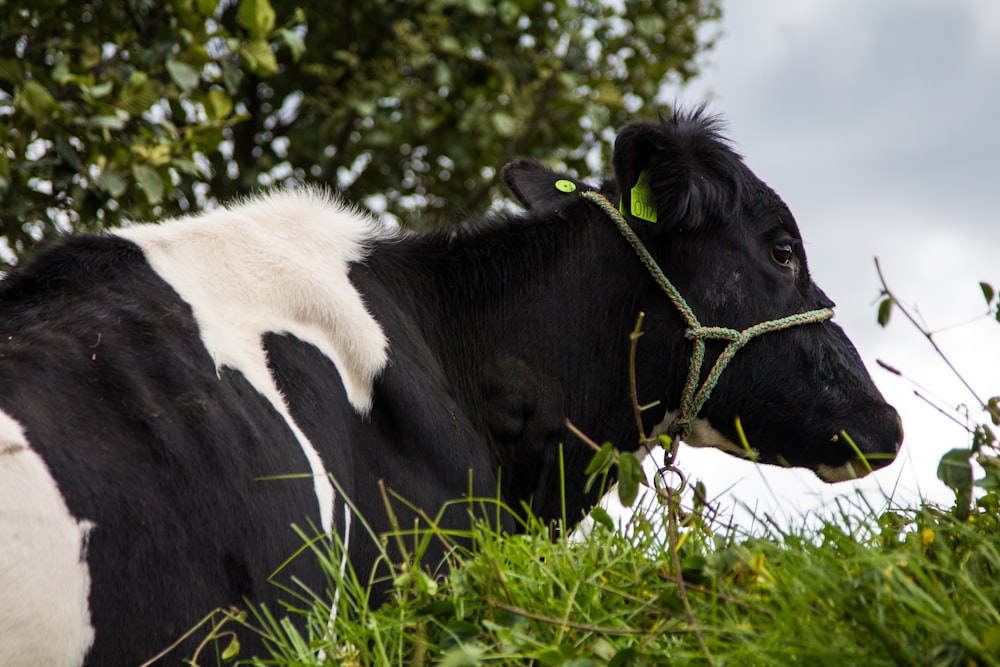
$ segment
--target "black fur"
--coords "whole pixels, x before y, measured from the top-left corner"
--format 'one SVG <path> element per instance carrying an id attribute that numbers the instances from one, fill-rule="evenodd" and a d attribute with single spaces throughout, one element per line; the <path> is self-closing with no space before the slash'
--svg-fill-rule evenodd
<path id="1" fill-rule="evenodd" d="M 546 520 L 560 518 L 559 446 L 564 447 L 568 517 L 578 520 L 597 498 L 583 490 L 584 470 L 592 452 L 565 428 L 567 418 L 595 440 L 634 450 L 639 445 L 628 386 L 629 335 L 640 311 L 647 315 L 636 368 L 639 400 L 662 405 L 643 414 L 646 431 L 677 405 L 691 350 L 678 315 L 610 220 L 591 201 L 553 188 L 563 175 L 531 162 L 518 162 L 503 173 L 527 212 L 454 233 L 375 240 L 368 260 L 352 266 L 350 278 L 390 340 L 389 364 L 375 383 L 372 413 L 362 418 L 351 406 L 333 363 L 312 346 L 279 331 L 263 337 L 270 368 L 297 424 L 316 446 L 326 466 L 377 533 L 389 530 L 378 481 L 433 516 L 464 494 L 500 499 L 516 512 L 524 502 Z M 137 664 L 164 648 L 212 609 L 251 600 L 276 610 L 281 592 L 267 576 L 302 545 L 291 525 L 319 525 L 311 481 L 276 477 L 309 471 L 298 445 L 276 411 L 236 371 L 215 372 L 187 304 L 153 271 L 136 245 L 112 238 L 73 239 L 12 273 L 0 286 L 0 408 L 24 425 L 32 447 L 47 461 L 73 515 L 96 523 L 86 558 L 93 580 L 90 603 L 97 636 L 88 665 Z M 598 187 L 613 202 L 645 172 L 657 206 L 658 223 L 630 222 L 705 325 L 739 327 L 831 304 L 811 280 L 795 220 L 781 199 L 750 171 L 721 135 L 719 122 L 700 111 L 657 122 L 631 124 L 619 134 L 614 157 L 615 178 Z M 740 351 L 700 415 L 733 442 L 737 415 L 764 462 L 839 467 L 855 454 L 830 436 L 846 429 L 864 453 L 892 458 L 901 439 L 897 416 L 881 397 L 841 328 L 827 321 L 767 335 Z M 378 551 L 355 520 L 350 541 L 351 562 L 366 581 Z M 322 591 L 323 581 L 307 555 L 279 576 Z M 468 527 L 467 507 L 458 503 L 442 513 L 444 527 Z M 775 244 L 792 245 L 795 259 L 782 267 L 771 256 Z M 435 565 L 444 555 L 435 541 L 425 564 Z M 504 529 L 518 529 L 511 515 L 500 516 Z M 416 516 L 397 506 L 403 526 Z M 345 530 L 338 500 L 337 528 Z"/>

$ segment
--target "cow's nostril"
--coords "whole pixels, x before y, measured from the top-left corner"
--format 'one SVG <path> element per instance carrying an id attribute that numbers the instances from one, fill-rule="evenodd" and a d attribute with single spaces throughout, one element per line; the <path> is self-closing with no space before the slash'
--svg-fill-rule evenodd
<path id="1" fill-rule="evenodd" d="M 873 468 L 885 467 L 894 461 L 900 450 L 903 439 L 903 427 L 900 415 L 892 406 L 884 406 L 879 419 L 875 423 L 879 425 L 877 430 L 873 435 L 878 439 L 871 442 L 872 450 L 866 454 Z"/>

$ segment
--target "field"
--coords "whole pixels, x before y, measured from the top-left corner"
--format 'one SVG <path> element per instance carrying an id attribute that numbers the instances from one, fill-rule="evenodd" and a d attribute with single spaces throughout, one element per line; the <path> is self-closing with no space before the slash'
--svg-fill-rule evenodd
<path id="1" fill-rule="evenodd" d="M 712 519 L 710 506 L 680 508 L 664 500 L 660 507 L 641 511 L 627 526 L 617 527 L 602 515 L 584 539 L 566 539 L 554 528 L 527 517 L 522 535 L 503 537 L 481 523 L 460 534 L 437 531 L 430 517 L 426 529 L 397 534 L 415 564 L 395 567 L 392 600 L 373 611 L 367 608 L 367 582 L 358 582 L 342 565 L 337 548 L 315 541 L 310 548 L 329 574 L 330 592 L 315 597 L 289 591 L 300 603 L 283 610 L 256 610 L 252 615 L 215 614 L 216 631 L 196 660 L 203 665 L 243 658 L 227 632 L 235 622 L 250 625 L 268 637 L 272 655 L 256 664 L 293 665 L 560 665 L 578 667 L 593 665 L 1000 665 L 1000 495 L 988 490 L 971 506 L 894 508 L 877 514 L 871 507 L 846 507 L 800 531 L 772 527 L 752 536 Z M 420 555 L 429 540 L 466 541 L 467 548 L 454 547 L 448 577 L 430 577 Z M 337 589 L 335 618 L 329 611 Z"/>

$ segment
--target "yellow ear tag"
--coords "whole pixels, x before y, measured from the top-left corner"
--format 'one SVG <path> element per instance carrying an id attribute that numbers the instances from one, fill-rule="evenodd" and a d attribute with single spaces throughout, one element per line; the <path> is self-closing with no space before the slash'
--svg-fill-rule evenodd
<path id="1" fill-rule="evenodd" d="M 631 189 L 630 196 L 630 216 L 653 223 L 657 222 L 657 215 L 656 208 L 652 193 L 646 181 L 646 171 L 640 173 L 636 185 Z"/>
<path id="2" fill-rule="evenodd" d="M 555 187 L 562 192 L 566 193 L 570 193 L 576 191 L 576 186 L 574 182 L 569 180 L 564 179 L 560 179 L 555 182 Z"/>

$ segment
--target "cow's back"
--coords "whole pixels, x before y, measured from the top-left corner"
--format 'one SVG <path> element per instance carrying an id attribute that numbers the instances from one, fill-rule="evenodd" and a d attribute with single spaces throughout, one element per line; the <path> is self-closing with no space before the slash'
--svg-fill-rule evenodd
<path id="1" fill-rule="evenodd" d="M 0 495 L 0 543 L 20 545 L 16 552 L 0 547 L 0 624 L 6 636 L 0 647 L 0 663 L 64 664 L 74 652 L 84 652 L 93 628 L 98 628 L 91 664 L 134 664 L 152 657 L 147 647 L 166 648 L 212 609 L 244 600 L 273 601 L 279 590 L 266 578 L 295 551 L 291 523 L 320 525 L 312 479 L 300 477 L 310 469 L 285 420 L 239 371 L 213 363 L 188 305 L 151 267 L 139 247 L 124 239 L 83 237 L 54 249 L 0 284 Z M 52 646 L 54 656 L 17 655 L 11 637 L 32 646 Z M 322 584 L 311 571 L 294 563 L 279 578 L 285 582 L 292 573 L 317 588 Z"/>

